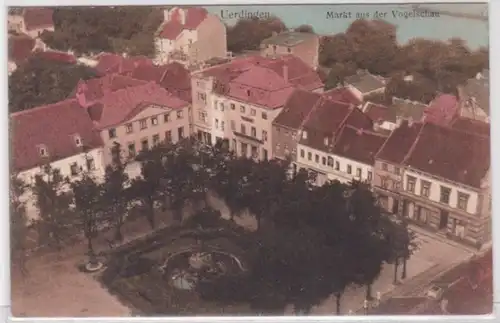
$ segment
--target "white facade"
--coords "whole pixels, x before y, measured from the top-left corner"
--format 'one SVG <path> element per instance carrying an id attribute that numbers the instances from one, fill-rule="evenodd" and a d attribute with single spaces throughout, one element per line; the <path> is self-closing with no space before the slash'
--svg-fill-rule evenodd
<path id="1" fill-rule="evenodd" d="M 198 41 L 198 34 L 197 30 L 189 30 L 185 29 L 173 40 L 162 38 L 155 38 L 155 46 L 157 53 L 156 62 L 159 64 L 165 64 L 170 62 L 171 60 L 169 56 L 172 52 L 177 51 L 182 52 L 188 55 L 192 44 Z"/>
<path id="2" fill-rule="evenodd" d="M 406 168 L 404 172 L 403 181 L 403 189 L 407 194 L 411 193 L 408 189 L 408 176 L 415 178 L 415 187 L 412 194 L 413 194 L 422 198 L 427 198 L 431 201 L 436 203 L 441 204 L 441 187 L 449 188 L 450 190 L 449 203 L 447 205 L 452 208 L 466 212 L 471 215 L 476 215 L 478 212 L 478 192 L 475 190 L 462 185 L 454 184 L 450 182 L 446 182 L 414 170 Z M 459 193 L 464 194 L 468 197 L 465 209 L 459 209 Z M 422 181 L 430 183 L 428 197 L 421 194 L 423 193 L 422 186 Z"/>
<path id="3" fill-rule="evenodd" d="M 326 180 L 332 181 L 337 180 L 342 183 L 348 183 L 354 180 L 371 182 L 373 175 L 373 165 L 369 165 L 340 156 L 334 154 L 330 154 L 298 143 L 297 150 L 297 166 L 301 168 L 306 168 L 325 174 L 326 176 L 319 175 L 317 179 L 317 184 L 321 185 L 325 184 Z"/>
<path id="4" fill-rule="evenodd" d="M 103 153 L 102 148 L 90 150 L 87 154 L 83 153 L 52 162 L 50 166 L 54 169 L 58 169 L 61 171 L 61 175 L 70 179 L 71 180 L 77 180 L 81 178 L 82 171 L 87 170 L 86 158 L 92 158 L 94 162 L 94 169 L 92 173 L 98 181 L 104 179 L 104 172 L 105 168 L 103 162 Z M 38 217 L 38 211 L 36 205 L 36 201 L 32 191 L 28 190 L 21 198 L 21 201 L 26 202 L 27 215 L 29 220 L 36 220 Z M 36 167 L 19 173 L 19 177 L 23 182 L 31 187 L 35 184 L 35 175 L 42 173 L 42 167 Z M 72 174 L 72 169 L 78 171 L 76 175 Z"/>

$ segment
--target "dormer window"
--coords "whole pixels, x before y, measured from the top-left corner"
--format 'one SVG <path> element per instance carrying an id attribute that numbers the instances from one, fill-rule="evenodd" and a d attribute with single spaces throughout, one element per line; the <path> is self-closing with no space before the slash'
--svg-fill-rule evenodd
<path id="1" fill-rule="evenodd" d="M 304 131 L 302 133 L 302 139 L 307 139 L 307 133 L 308 132 Z"/>
<path id="2" fill-rule="evenodd" d="M 250 90 L 246 90 L 247 96 L 250 96 L 251 93 Z"/>
<path id="3" fill-rule="evenodd" d="M 328 137 L 325 137 L 324 140 L 324 145 L 327 146 L 328 146 L 329 142 Z"/>
<path id="4" fill-rule="evenodd" d="M 46 147 L 47 146 L 39 146 L 38 151 L 39 149 L 39 153 L 41 157 L 48 157 L 48 151 Z"/>
<path id="5" fill-rule="evenodd" d="M 83 145 L 81 137 L 79 135 L 75 135 L 74 138 L 75 145 L 78 147 L 82 147 Z"/>

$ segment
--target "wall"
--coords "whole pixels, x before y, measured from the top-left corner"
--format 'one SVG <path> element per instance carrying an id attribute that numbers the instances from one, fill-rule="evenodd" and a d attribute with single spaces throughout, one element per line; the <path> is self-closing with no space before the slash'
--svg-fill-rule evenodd
<path id="1" fill-rule="evenodd" d="M 191 78 L 192 100 L 193 126 L 192 124 L 193 132 L 203 131 L 202 132 L 210 133 L 212 128 L 211 120 L 213 120 L 212 113 L 214 108 L 210 108 L 210 103 L 214 101 L 212 94 L 213 81 L 209 78 L 203 78 L 201 74 L 194 74 Z M 201 99 L 201 95 L 205 95 L 205 100 Z M 201 118 L 201 114 L 205 115 L 204 119 Z"/>
<path id="2" fill-rule="evenodd" d="M 297 150 L 299 131 L 294 129 L 290 129 L 279 125 L 273 125 L 272 128 L 271 138 L 272 148 L 272 152 L 273 156 L 278 158 L 285 159 L 289 153 L 293 161 L 297 161 Z"/>
<path id="3" fill-rule="evenodd" d="M 445 204 L 440 203 L 440 186 L 442 185 L 451 189 L 450 200 L 448 207 L 457 208 L 458 196 L 458 192 L 469 194 L 469 198 L 467 206 L 466 212 L 470 214 L 477 214 L 478 193 L 469 188 L 461 187 L 455 184 L 448 183 L 431 177 L 413 170 L 407 168 L 403 180 L 403 188 L 406 194 L 412 194 L 406 190 L 408 179 L 408 175 L 416 178 L 415 193 L 411 195 L 421 196 L 421 198 L 426 198 L 420 195 L 421 191 L 421 180 L 427 181 L 431 182 L 431 186 L 429 196 L 430 201 L 441 204 L 445 207 Z"/>
<path id="4" fill-rule="evenodd" d="M 194 57 L 194 61 L 205 61 L 214 57 L 219 57 L 223 58 L 227 57 L 227 38 L 225 25 L 221 22 L 217 16 L 209 14 L 205 20 L 198 26 L 197 30 L 196 41 L 190 50 L 190 57 Z"/>
<path id="5" fill-rule="evenodd" d="M 261 49 L 261 55 L 266 56 L 283 55 L 287 55 L 292 54 L 300 58 L 311 67 L 315 70 L 318 66 L 319 44 L 319 37 L 311 37 L 311 38 L 295 46 L 291 47 L 278 45 L 274 45 L 270 44 Z M 276 49 L 273 47 L 276 46 Z"/>
<path id="6" fill-rule="evenodd" d="M 182 127 L 184 132 L 184 137 L 190 136 L 189 119 L 189 107 L 173 110 L 168 108 L 154 107 L 150 107 L 137 115 L 133 118 L 115 127 L 116 131 L 116 138 L 109 138 L 108 128 L 101 131 L 101 136 L 103 140 L 105 148 L 104 153 L 104 160 L 105 164 L 111 163 L 111 149 L 115 142 L 121 143 L 124 157 L 129 157 L 128 150 L 128 145 L 134 142 L 136 153 L 140 151 L 142 140 L 147 139 L 149 147 L 153 147 L 153 135 L 159 135 L 160 142 L 166 139 L 166 131 L 171 131 L 172 141 L 175 142 L 178 140 L 178 128 Z M 147 123 L 147 129 L 140 129 L 140 121 L 145 119 Z M 133 124 L 133 132 L 129 133 L 126 132 L 126 124 Z M 157 117 L 158 121 L 157 125 L 152 124 L 151 117 Z M 182 111 L 182 118 L 177 118 L 177 111 Z M 169 115 L 169 121 L 165 122 L 165 115 Z"/>
<path id="7" fill-rule="evenodd" d="M 64 177 L 67 177 L 71 180 L 77 180 L 81 178 L 80 174 L 75 176 L 71 175 L 71 165 L 74 163 L 86 170 L 86 154 L 82 153 L 77 155 L 71 156 L 51 163 L 51 167 L 55 169 L 59 169 Z M 94 149 L 88 152 L 88 156 L 90 156 L 94 159 L 95 168 L 92 172 L 98 180 L 102 180 L 104 175 L 105 166 L 103 160 L 103 151 L 101 147 L 97 149 Z M 36 220 L 38 217 L 38 210 L 36 206 L 36 200 L 33 191 L 29 190 L 21 197 L 21 201 L 26 202 L 27 213 L 29 220 Z M 37 167 L 24 171 L 19 174 L 19 178 L 23 180 L 28 186 L 33 186 L 35 182 L 35 176 L 41 173 L 42 171 L 41 167 Z"/>

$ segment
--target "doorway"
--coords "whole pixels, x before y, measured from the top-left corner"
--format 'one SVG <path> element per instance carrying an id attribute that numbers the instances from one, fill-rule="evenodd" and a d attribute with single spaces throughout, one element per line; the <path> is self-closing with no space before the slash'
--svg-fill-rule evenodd
<path id="1" fill-rule="evenodd" d="M 447 227 L 449 215 L 450 214 L 446 211 L 442 210 L 440 211 L 440 215 L 439 230 L 442 230 L 447 228 Z"/>
<path id="2" fill-rule="evenodd" d="M 399 200 L 394 198 L 393 201 L 392 213 L 398 215 L 399 213 Z"/>

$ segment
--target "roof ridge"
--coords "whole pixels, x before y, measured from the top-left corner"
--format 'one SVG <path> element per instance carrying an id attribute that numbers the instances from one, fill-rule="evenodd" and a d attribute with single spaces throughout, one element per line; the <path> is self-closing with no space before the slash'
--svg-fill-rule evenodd
<path id="1" fill-rule="evenodd" d="M 424 123 L 419 130 L 419 131 L 414 141 L 410 147 L 410 148 L 404 157 L 400 164 L 404 165 L 407 161 L 414 150 L 421 137 L 421 135 L 425 126 L 429 124 L 430 123 Z"/>
<path id="2" fill-rule="evenodd" d="M 64 103 L 68 103 L 73 102 L 78 103 L 77 99 L 75 98 L 69 98 L 53 103 L 51 103 L 39 106 L 21 111 L 14 112 L 9 114 L 9 117 L 16 117 L 21 115 L 33 113 L 40 110 L 47 109 L 53 107 L 57 105 L 60 105 Z"/>
<path id="3" fill-rule="evenodd" d="M 298 128 L 298 131 L 301 131 L 309 119 L 312 113 L 317 110 L 318 106 L 319 106 L 323 99 L 323 96 L 320 95 L 319 99 L 317 100 L 311 109 L 307 114 L 303 120 L 301 122 Z"/>

